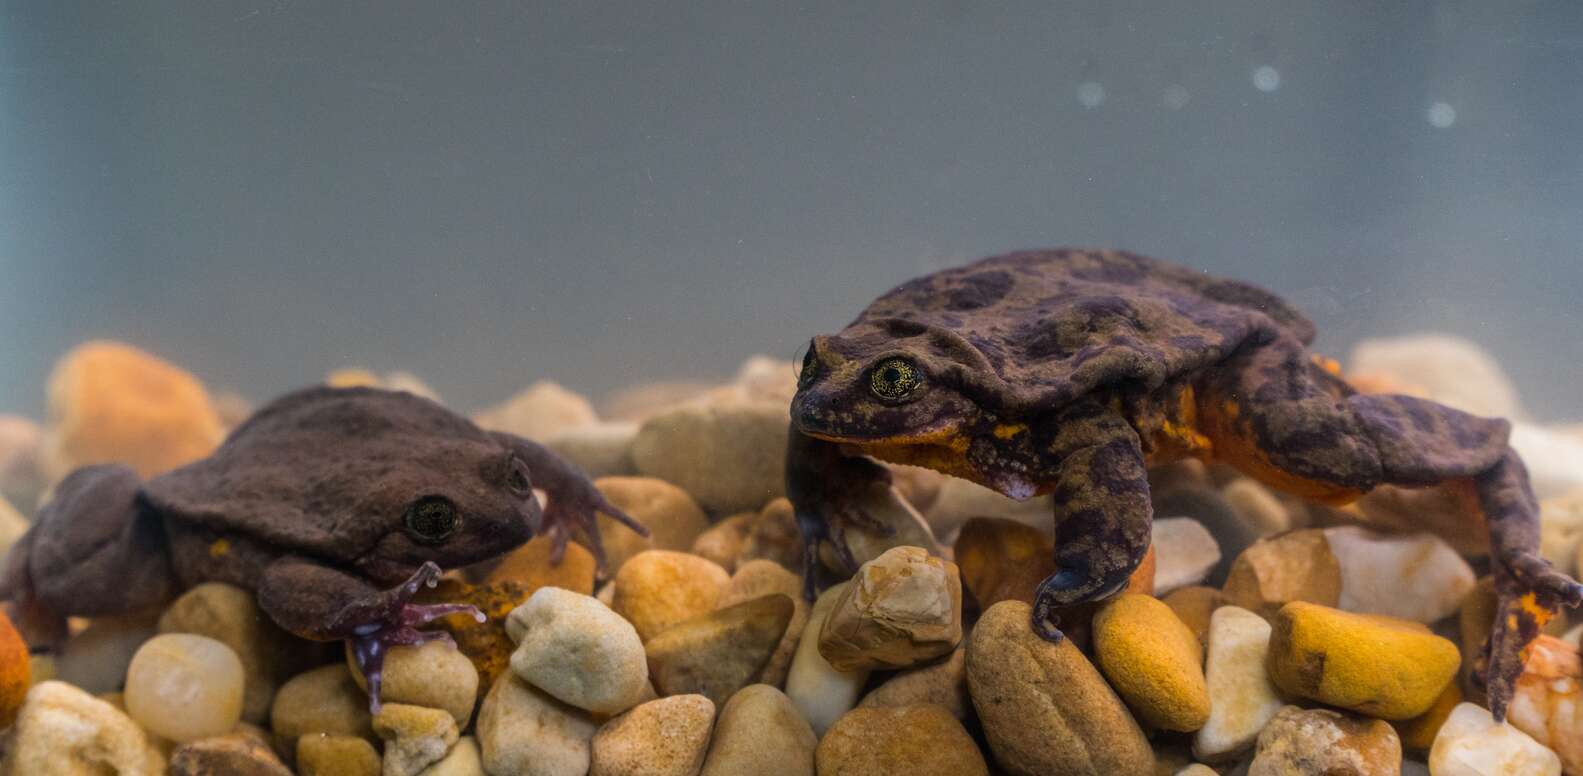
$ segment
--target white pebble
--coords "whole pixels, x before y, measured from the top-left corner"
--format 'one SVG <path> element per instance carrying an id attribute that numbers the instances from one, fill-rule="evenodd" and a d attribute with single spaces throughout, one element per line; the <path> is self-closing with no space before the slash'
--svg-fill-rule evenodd
<path id="1" fill-rule="evenodd" d="M 1267 722 L 1285 705 L 1267 675 L 1265 665 L 1272 629 L 1268 622 L 1253 612 L 1230 605 L 1217 608 L 1211 617 L 1205 673 L 1211 700 L 1210 720 L 1195 735 L 1192 746 L 1195 756 L 1205 760 L 1219 760 L 1251 747 Z"/>
<path id="2" fill-rule="evenodd" d="M 819 652 L 820 631 L 841 594 L 850 583 L 842 583 L 825 590 L 816 601 L 800 639 L 788 673 L 785 692 L 801 712 L 816 734 L 821 736 L 841 715 L 853 708 L 858 700 L 870 672 L 862 669 L 848 672 L 837 671 Z"/>
<path id="3" fill-rule="evenodd" d="M 1203 581 L 1221 558 L 1220 548 L 1210 532 L 1198 521 L 1188 517 L 1169 517 L 1154 520 L 1152 539 L 1156 554 L 1154 594 L 1158 596 L 1179 588 L 1197 584 Z"/>
<path id="4" fill-rule="evenodd" d="M 1440 729 L 1433 743 L 1429 757 L 1429 769 L 1432 776 L 1558 776 L 1562 773 L 1560 760 L 1556 754 L 1508 724 L 1497 725 L 1488 710 L 1471 703 L 1462 703 L 1455 708 Z"/>
<path id="5" fill-rule="evenodd" d="M 1445 542 L 1432 534 L 1382 535 L 1357 526 L 1325 528 L 1326 539 L 1341 568 L 1342 582 L 1338 606 L 1345 611 L 1385 615 L 1426 623 L 1434 622 L 1455 613 L 1466 595 L 1476 583 L 1475 575 L 1465 560 Z"/>
<path id="6" fill-rule="evenodd" d="M 180 742 L 226 733 L 236 726 L 241 714 L 244 676 L 240 659 L 231 648 L 216 640 L 192 634 L 164 634 L 150 639 L 135 654 L 128 669 L 124 696 L 128 713 L 144 728 L 163 738 Z"/>

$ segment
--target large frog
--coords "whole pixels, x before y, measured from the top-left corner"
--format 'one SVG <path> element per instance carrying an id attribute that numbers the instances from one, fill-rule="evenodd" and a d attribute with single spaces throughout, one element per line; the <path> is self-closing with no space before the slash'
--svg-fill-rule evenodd
<path id="1" fill-rule="evenodd" d="M 52 500 L 10 552 L 0 573 L 0 601 L 12 601 L 30 620 L 119 614 L 157 606 L 198 582 L 221 581 L 256 591 L 260 608 L 286 631 L 312 640 L 350 640 L 355 660 L 368 678 L 371 708 L 378 711 L 382 659 L 388 647 L 446 637 L 443 632 L 415 629 L 440 616 L 461 612 L 484 616 L 470 605 L 410 603 L 422 586 L 435 584 L 441 569 L 492 559 L 543 531 L 552 537 L 552 560 L 558 563 L 573 532 L 582 534 L 603 566 L 595 513 L 605 513 L 646 536 L 648 531 L 605 499 L 578 469 L 533 441 L 502 433 L 489 433 L 436 403 L 407 393 L 361 388 L 339 389 L 316 387 L 289 394 L 267 405 L 234 431 L 212 456 L 145 482 L 124 465 L 96 465 L 76 470 L 60 483 Z M 541 510 L 533 487 L 546 491 L 547 503 Z"/>
<path id="2" fill-rule="evenodd" d="M 1330 504 L 1344 504 L 1380 485 L 1458 488 L 1487 519 L 1499 608 L 1483 671 L 1493 714 L 1503 719 L 1521 666 L 1521 652 L 1556 609 L 1583 601 L 1583 587 L 1538 557 L 1538 512 L 1523 463 L 1507 444 L 1510 425 L 1409 396 L 1360 394 L 1305 351 L 1315 329 L 1301 314 L 1270 292 L 1151 259 L 1115 251 L 1053 250 L 997 256 L 909 281 L 877 299 L 838 335 L 814 337 L 801 366 L 788 451 L 787 489 L 809 551 L 808 585 L 820 542 L 829 540 L 842 555 L 846 525 L 872 523 L 855 497 L 888 471 L 867 457 L 922 466 L 980 483 L 1015 499 L 1051 493 L 1055 504 L 1056 570 L 1034 593 L 1033 628 L 1049 640 L 1061 639 L 1055 611 L 1117 593 L 1149 548 L 1152 516 L 1146 467 L 1186 457 L 1223 462 L 1276 489 Z"/>

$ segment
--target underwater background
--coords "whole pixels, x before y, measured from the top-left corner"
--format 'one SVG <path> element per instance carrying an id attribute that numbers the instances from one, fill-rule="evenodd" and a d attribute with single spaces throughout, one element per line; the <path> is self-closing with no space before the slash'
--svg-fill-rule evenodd
<path id="1" fill-rule="evenodd" d="M 1461 334 L 1499 355 L 1535 416 L 1575 420 L 1583 291 L 1582 12 L 1575 3 L 872 3 L 307 3 L 303 2 L 0 3 L 0 410 L 40 415 L 49 365 L 75 343 L 100 336 L 131 341 L 184 365 L 213 385 L 262 400 L 348 364 L 414 371 L 457 407 L 484 406 L 543 376 L 595 395 L 638 381 L 727 375 L 751 352 L 790 358 L 811 334 L 837 330 L 877 294 L 912 276 L 983 255 L 1032 246 L 1100 245 L 1133 250 L 1267 286 L 1298 304 L 1320 325 L 1320 348 L 1338 356 L 1361 338 L 1428 330 Z"/>

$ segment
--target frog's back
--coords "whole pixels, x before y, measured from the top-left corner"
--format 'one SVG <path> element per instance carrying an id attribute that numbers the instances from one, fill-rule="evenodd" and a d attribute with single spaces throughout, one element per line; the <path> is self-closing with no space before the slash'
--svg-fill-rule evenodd
<path id="1" fill-rule="evenodd" d="M 1019 399 L 1046 405 L 1067 402 L 1102 386 L 1126 382 L 1151 387 L 1221 361 L 1245 342 L 1287 336 L 1305 345 L 1313 340 L 1314 327 L 1304 316 L 1272 293 L 1251 285 L 1213 277 L 1162 261 L 1118 251 L 1062 249 L 1005 254 L 914 279 L 879 297 L 847 328 L 850 333 L 905 329 L 909 323 L 952 332 L 981 354 L 1000 382 Z"/>
<path id="2" fill-rule="evenodd" d="M 249 537 L 271 546 L 341 561 L 354 559 L 386 531 L 386 526 L 367 512 L 381 495 L 418 489 L 423 483 L 455 481 L 476 471 L 484 457 L 501 454 L 500 446 L 468 420 L 431 401 L 406 393 L 364 388 L 320 387 L 299 390 L 273 401 L 232 432 L 215 454 L 147 482 L 142 498 L 159 514 L 181 525 L 220 535 Z"/>

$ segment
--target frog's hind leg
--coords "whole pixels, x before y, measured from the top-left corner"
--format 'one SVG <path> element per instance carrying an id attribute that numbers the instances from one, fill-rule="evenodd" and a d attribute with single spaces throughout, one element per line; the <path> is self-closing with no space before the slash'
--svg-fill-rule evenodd
<path id="1" fill-rule="evenodd" d="M 1489 526 L 1500 615 L 1491 639 L 1486 675 L 1491 711 L 1502 720 L 1521 667 L 1521 651 L 1559 606 L 1576 606 L 1583 597 L 1583 586 L 1553 569 L 1538 554 L 1538 509 L 1520 459 L 1507 447 L 1508 422 L 1469 415 L 1426 400 L 1403 396 L 1359 394 L 1306 359 L 1297 344 L 1281 341 L 1240 353 L 1204 381 L 1198 401 L 1201 425 L 1214 446 L 1214 456 L 1277 488 L 1319 500 L 1343 504 L 1382 483 L 1415 488 L 1463 481 L 1471 485 Z"/>
<path id="2" fill-rule="evenodd" d="M 0 601 L 10 601 L 33 642 L 48 641 L 59 632 L 59 621 L 68 616 L 110 616 L 151 608 L 169 601 L 179 587 L 171 567 L 163 521 L 139 502 L 140 480 L 130 468 L 117 465 L 97 465 L 76 470 L 58 484 L 54 497 L 41 511 L 25 535 L 11 549 L 0 572 Z"/>

